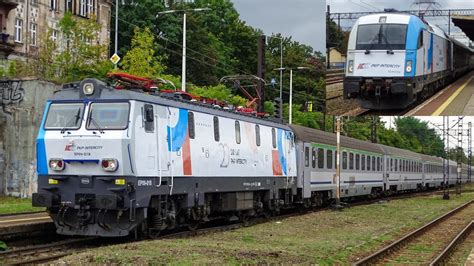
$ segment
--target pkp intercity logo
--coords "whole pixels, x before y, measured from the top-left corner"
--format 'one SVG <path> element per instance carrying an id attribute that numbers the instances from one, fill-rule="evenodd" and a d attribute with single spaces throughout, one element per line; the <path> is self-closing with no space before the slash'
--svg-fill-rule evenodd
<path id="1" fill-rule="evenodd" d="M 74 151 L 75 145 L 74 147 L 74 142 L 72 141 L 67 144 L 66 145 L 64 151 Z"/>

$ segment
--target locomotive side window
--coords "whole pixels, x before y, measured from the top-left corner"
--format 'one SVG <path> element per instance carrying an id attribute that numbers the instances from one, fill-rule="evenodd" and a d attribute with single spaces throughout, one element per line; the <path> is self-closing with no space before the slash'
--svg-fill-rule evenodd
<path id="1" fill-rule="evenodd" d="M 276 135 L 275 128 L 272 128 L 272 144 L 273 148 L 276 148 Z"/>
<path id="2" fill-rule="evenodd" d="M 311 156 L 312 160 L 311 158 L 312 162 L 312 168 L 316 168 L 316 149 L 314 148 L 312 148 L 312 158 Z"/>
<path id="3" fill-rule="evenodd" d="M 364 171 L 365 171 L 366 160 L 366 156 L 364 155 L 362 155 L 361 158 L 361 170 Z"/>
<path id="4" fill-rule="evenodd" d="M 241 138 L 240 125 L 239 121 L 235 121 L 235 133 L 236 143 L 239 144 L 241 143 Z"/>
<path id="5" fill-rule="evenodd" d="M 194 113 L 192 112 L 188 112 L 188 132 L 190 139 L 194 139 L 195 137 L 195 130 Z"/>
<path id="6" fill-rule="evenodd" d="M 44 127 L 46 129 L 79 129 L 82 121 L 84 109 L 84 103 L 72 104 L 56 104 L 51 104 L 48 112 L 46 121 Z"/>
<path id="7" fill-rule="evenodd" d="M 92 103 L 90 109 L 89 116 L 86 128 L 90 130 L 122 130 L 127 128 L 129 120 L 129 111 L 130 107 L 128 102 L 119 102 L 115 103 Z"/>
<path id="8" fill-rule="evenodd" d="M 145 104 L 144 107 L 144 115 L 145 131 L 148 132 L 153 132 L 154 130 L 154 118 L 153 105 L 149 104 Z"/>
<path id="9" fill-rule="evenodd" d="M 360 170 L 360 155 L 358 154 L 356 154 L 356 158 L 355 162 L 356 164 L 355 168 L 356 170 Z"/>
<path id="10" fill-rule="evenodd" d="M 418 45 L 417 49 L 418 48 L 419 50 L 422 46 L 423 48 L 423 34 L 424 34 L 423 30 L 419 32 Z"/>
<path id="11" fill-rule="evenodd" d="M 259 146 L 261 145 L 260 132 L 260 130 L 259 125 L 257 125 L 255 126 L 256 138 L 256 145 Z"/>
<path id="12" fill-rule="evenodd" d="M 305 159 L 305 166 L 308 167 L 309 167 L 309 147 L 305 147 L 305 155 L 304 153 Z"/>
<path id="13" fill-rule="evenodd" d="M 354 169 L 354 155 L 351 151 L 351 153 L 349 153 L 349 169 L 352 170 Z"/>
<path id="14" fill-rule="evenodd" d="M 216 116 L 214 116 L 213 119 L 214 135 L 214 140 L 217 142 L 221 141 L 220 140 L 219 123 L 219 118 Z"/>
<path id="15" fill-rule="evenodd" d="M 342 160 L 343 164 L 343 169 L 347 169 L 347 152 L 343 152 Z"/>
<path id="16" fill-rule="evenodd" d="M 320 169 L 324 168 L 324 149 L 318 148 L 317 153 L 318 151 L 318 168 Z"/>
<path id="17" fill-rule="evenodd" d="M 333 166 L 333 151 L 328 149 L 326 155 L 327 163 L 326 161 L 327 167 L 327 169 L 331 169 L 333 168 L 332 164 Z"/>

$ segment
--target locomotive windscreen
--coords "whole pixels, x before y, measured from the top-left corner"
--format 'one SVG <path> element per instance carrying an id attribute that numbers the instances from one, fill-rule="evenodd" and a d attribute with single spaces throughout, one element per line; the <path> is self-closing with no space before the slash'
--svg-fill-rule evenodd
<path id="1" fill-rule="evenodd" d="M 77 129 L 80 127 L 84 110 L 84 103 L 72 103 L 64 104 L 54 103 L 50 105 L 48 112 L 47 117 L 45 124 L 45 129 Z"/>
<path id="2" fill-rule="evenodd" d="M 128 124 L 129 110 L 130 108 L 129 103 L 123 102 L 121 103 L 92 103 L 91 106 L 89 117 L 87 125 L 87 129 L 126 129 Z"/>
<path id="3" fill-rule="evenodd" d="M 356 50 L 405 50 L 406 39 L 407 29 L 408 26 L 405 24 L 369 24 L 365 25 L 359 25 L 357 33 Z"/>

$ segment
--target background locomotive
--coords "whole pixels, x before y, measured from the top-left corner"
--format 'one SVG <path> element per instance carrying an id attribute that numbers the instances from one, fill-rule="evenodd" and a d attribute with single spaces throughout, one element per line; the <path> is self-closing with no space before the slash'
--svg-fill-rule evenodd
<path id="1" fill-rule="evenodd" d="M 166 97 L 136 89 L 117 89 L 95 79 L 87 79 L 80 82 L 66 85 L 47 102 L 37 142 L 38 193 L 33 194 L 33 205 L 47 207 L 59 234 L 74 235 L 124 236 L 134 231 L 152 235 L 166 229 L 184 226 L 194 229 L 201 223 L 212 219 L 243 220 L 253 216 L 277 213 L 283 208 L 308 208 L 325 204 L 335 196 L 336 139 L 334 134 L 294 125 L 289 126 L 266 119 L 204 104 Z M 341 191 L 343 197 L 378 195 L 385 193 L 439 187 L 443 184 L 442 159 L 345 137 L 341 137 Z M 451 167 L 450 185 L 455 182 L 456 169 Z M 462 182 L 467 182 L 467 176 L 463 170 Z"/>
<path id="2" fill-rule="evenodd" d="M 474 51 L 450 37 L 438 27 L 412 15 L 388 13 L 382 13 L 359 18 L 352 28 L 349 38 L 347 56 L 347 66 L 343 85 L 345 99 L 356 98 L 364 109 L 404 109 L 418 99 L 424 99 L 459 76 L 474 68 Z"/>

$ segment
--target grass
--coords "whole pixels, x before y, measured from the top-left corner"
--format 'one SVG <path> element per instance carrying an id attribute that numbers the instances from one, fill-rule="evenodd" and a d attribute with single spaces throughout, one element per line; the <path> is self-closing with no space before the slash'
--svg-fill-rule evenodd
<path id="1" fill-rule="evenodd" d="M 39 211 L 44 210 L 44 208 L 32 207 L 32 204 L 31 199 L 26 199 L 11 197 L 0 196 L 0 214 L 17 213 L 35 211 Z"/>
<path id="2" fill-rule="evenodd" d="M 259 264 L 263 263 L 308 264 L 330 265 L 335 264 L 347 264 L 379 248 L 463 203 L 474 198 L 474 193 L 465 193 L 461 196 L 452 195 L 451 200 L 442 200 L 440 196 L 433 196 L 391 201 L 346 209 L 342 211 L 325 211 L 298 216 L 231 231 L 222 232 L 185 239 L 152 240 L 104 247 L 60 259 L 69 264 L 175 264 Z"/>

